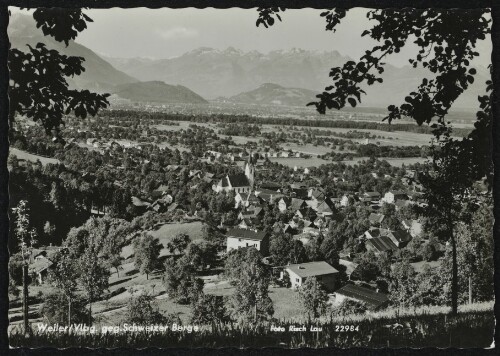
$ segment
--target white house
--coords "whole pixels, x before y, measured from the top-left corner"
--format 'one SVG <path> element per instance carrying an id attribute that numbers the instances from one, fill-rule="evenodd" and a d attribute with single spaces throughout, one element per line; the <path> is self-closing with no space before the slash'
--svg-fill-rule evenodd
<path id="1" fill-rule="evenodd" d="M 332 291 L 336 288 L 337 278 L 339 271 L 324 261 L 317 261 L 313 262 L 298 264 L 293 264 L 286 267 L 285 272 L 289 275 L 292 288 L 298 288 L 305 282 L 307 278 L 316 277 L 324 286 L 328 291 Z"/>
<path id="2" fill-rule="evenodd" d="M 254 247 L 261 252 L 264 256 L 268 254 L 269 248 L 269 236 L 266 232 L 250 230 L 238 228 L 233 228 L 228 231 L 226 235 L 227 251 L 228 252 L 234 249 L 237 249 L 249 247 Z"/>

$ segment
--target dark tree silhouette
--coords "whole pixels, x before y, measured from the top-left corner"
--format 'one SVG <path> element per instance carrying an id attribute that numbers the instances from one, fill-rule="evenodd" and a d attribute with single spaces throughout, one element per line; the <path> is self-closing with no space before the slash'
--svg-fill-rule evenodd
<path id="1" fill-rule="evenodd" d="M 69 89 L 66 78 L 80 75 L 85 70 L 83 66 L 84 58 L 62 55 L 58 51 L 48 48 L 42 43 L 37 43 L 34 47 L 27 45 L 28 51 L 14 48 L 9 48 L 8 62 L 10 74 L 9 99 L 9 121 L 13 124 L 16 114 L 23 115 L 33 120 L 41 122 L 47 134 L 52 135 L 56 141 L 64 142 L 60 136 L 60 127 L 63 123 L 63 116 L 72 113 L 77 117 L 84 119 L 89 115 L 94 116 L 99 109 L 107 107 L 109 94 L 99 94 L 84 90 Z M 52 36 L 57 42 L 64 42 L 67 46 L 70 40 L 75 39 L 79 32 L 83 31 L 92 20 L 79 9 L 40 8 L 34 11 L 33 15 L 37 28 L 41 28 L 45 36 Z"/>

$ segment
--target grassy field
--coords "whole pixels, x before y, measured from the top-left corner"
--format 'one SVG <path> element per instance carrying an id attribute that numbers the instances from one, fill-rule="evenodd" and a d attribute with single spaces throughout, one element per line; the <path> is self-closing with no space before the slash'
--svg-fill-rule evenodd
<path id="1" fill-rule="evenodd" d="M 166 247 L 168 243 L 174 237 L 178 234 L 183 233 L 188 235 L 191 239 L 193 241 L 202 239 L 202 224 L 199 220 L 194 222 L 184 223 L 171 223 L 162 225 L 158 230 L 151 231 L 147 232 L 154 237 L 159 239 L 161 244 L 163 244 L 164 247 L 161 252 L 161 256 L 165 256 L 170 254 Z M 131 244 L 126 246 L 122 249 L 121 256 L 125 259 L 129 258 L 133 253 L 133 248 Z"/>
<path id="2" fill-rule="evenodd" d="M 296 128 L 305 130 L 307 129 L 311 129 L 328 132 L 326 131 L 344 133 L 351 131 L 366 132 L 376 136 L 380 136 L 383 138 L 370 139 L 371 144 L 372 143 L 380 142 L 381 145 L 402 146 L 429 145 L 431 139 L 434 135 L 400 131 L 391 132 L 375 130 L 363 129 L 339 128 L 325 128 L 315 127 L 313 128 L 301 126 L 295 126 Z M 265 131 L 269 132 L 273 131 L 277 132 L 279 130 L 273 125 L 263 125 Z M 354 142 L 364 142 L 364 139 L 353 139 Z M 287 132 L 294 132 L 289 130 L 286 125 L 282 128 Z"/>
<path id="3" fill-rule="evenodd" d="M 11 147 L 9 150 L 9 154 L 17 156 L 18 159 L 22 159 L 28 161 L 35 162 L 39 159 L 41 161 L 42 165 L 51 164 L 57 164 L 61 162 L 58 159 L 52 158 L 43 157 L 38 155 L 33 154 Z"/>
<path id="4" fill-rule="evenodd" d="M 275 162 L 289 167 L 294 168 L 295 166 L 303 168 L 314 167 L 320 166 L 320 165 L 329 163 L 329 161 L 325 160 L 316 157 L 306 158 L 308 159 L 302 158 L 280 158 L 272 157 L 268 159 L 272 162 Z"/>

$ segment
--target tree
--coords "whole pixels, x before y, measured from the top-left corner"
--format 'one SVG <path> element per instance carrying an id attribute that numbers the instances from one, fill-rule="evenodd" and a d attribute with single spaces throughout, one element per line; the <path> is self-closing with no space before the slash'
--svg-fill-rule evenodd
<path id="1" fill-rule="evenodd" d="M 68 306 L 67 313 L 67 325 L 71 325 L 72 319 L 72 304 L 76 297 L 76 293 L 78 273 L 76 261 L 70 258 L 69 252 L 64 248 L 53 257 L 54 268 L 49 273 L 49 278 L 55 285 L 59 289 L 61 294 L 66 298 L 66 302 Z"/>
<path id="2" fill-rule="evenodd" d="M 280 266 L 286 265 L 290 263 L 294 264 L 298 263 L 302 263 L 308 261 L 307 252 L 303 245 L 301 241 L 293 239 L 291 235 L 280 232 L 273 237 L 270 244 L 270 253 L 272 257 L 274 264 Z"/>
<path id="3" fill-rule="evenodd" d="M 28 266 L 31 256 L 32 250 L 36 242 L 35 237 L 37 232 L 33 229 L 29 230 L 30 220 L 29 212 L 27 206 L 27 201 L 21 199 L 16 208 L 13 209 L 15 213 L 15 219 L 16 223 L 15 228 L 16 236 L 18 240 L 19 249 L 22 257 L 22 270 L 23 292 L 23 316 L 24 334 L 28 333 L 29 329 L 28 308 Z"/>
<path id="4" fill-rule="evenodd" d="M 395 305 L 399 305 L 405 308 L 415 304 L 414 297 L 415 299 L 415 292 L 417 288 L 416 279 L 416 273 L 413 268 L 407 260 L 394 264 L 390 278 L 390 298 Z"/>
<path id="5" fill-rule="evenodd" d="M 178 233 L 170 242 L 167 243 L 167 247 L 172 254 L 175 254 L 176 250 L 179 253 L 185 252 L 184 251 L 191 241 L 190 237 L 186 234 L 182 233 Z"/>
<path id="6" fill-rule="evenodd" d="M 401 223 L 397 214 L 395 207 L 395 205 L 393 204 L 384 203 L 382 207 L 382 213 L 385 217 L 382 223 L 386 228 L 393 231 L 400 230 L 401 228 Z"/>
<path id="7" fill-rule="evenodd" d="M 149 274 L 159 267 L 159 257 L 161 250 L 163 246 L 158 239 L 148 234 L 144 233 L 143 235 L 135 239 L 133 244 L 134 250 L 134 264 L 141 272 L 146 274 L 147 279 L 149 279 Z"/>
<path id="8" fill-rule="evenodd" d="M 98 256 L 98 252 L 95 245 L 92 243 L 86 247 L 78 262 L 79 272 L 79 280 L 84 290 L 88 300 L 89 308 L 89 312 L 88 316 L 89 324 L 92 324 L 92 303 L 108 289 L 110 272 L 103 262 Z"/>
<path id="9" fill-rule="evenodd" d="M 358 266 L 356 269 L 356 273 L 360 280 L 367 282 L 374 281 L 380 274 L 380 270 L 378 264 L 377 265 L 378 260 L 373 252 L 366 252 L 358 262 Z"/>
<path id="10" fill-rule="evenodd" d="M 137 296 L 131 296 L 127 304 L 127 308 L 128 312 L 127 321 L 131 323 L 135 323 L 140 325 L 151 324 L 161 324 L 166 323 L 166 318 L 161 314 L 153 296 L 148 294 L 143 293 Z"/>
<path id="11" fill-rule="evenodd" d="M 184 256 L 176 260 L 173 258 L 168 258 L 165 263 L 165 272 L 163 280 L 168 296 L 180 304 L 187 304 L 195 302 L 200 296 L 203 290 L 204 283 L 201 279 L 196 277 L 196 271 L 187 258 Z"/>
<path id="12" fill-rule="evenodd" d="M 266 266 L 262 263 L 260 253 L 254 248 L 248 248 L 243 250 L 242 258 L 239 261 L 240 267 L 235 274 L 231 274 L 236 288 L 230 300 L 232 307 L 233 315 L 243 323 L 252 321 L 256 322 L 269 319 L 274 313 L 274 309 L 272 301 L 268 294 L 268 290 L 270 281 L 270 273 Z"/>
<path id="13" fill-rule="evenodd" d="M 338 315 L 343 316 L 355 314 L 362 314 L 366 312 L 367 308 L 365 304 L 349 299 L 345 299 L 342 303 L 334 308 L 333 312 Z"/>
<path id="14" fill-rule="evenodd" d="M 384 72 L 384 58 L 399 51 L 413 37 L 419 53 L 408 61 L 415 67 L 421 65 L 432 73 L 432 79 L 424 78 L 418 88 L 409 94 L 401 106 L 390 105 L 385 120 L 391 121 L 405 117 L 412 118 L 419 125 L 437 120 L 431 127 L 443 153 L 432 157 L 436 174 L 427 180 L 428 215 L 437 215 L 444 223 L 446 235 L 452 246 L 452 274 L 451 312 L 456 315 L 458 307 L 458 273 L 454 227 L 456 215 L 455 206 L 462 201 L 464 191 L 472 186 L 474 181 L 485 178 L 491 189 L 493 172 L 491 155 L 492 143 L 492 119 L 489 93 L 492 89 L 492 80 L 486 81 L 486 95 L 479 97 L 479 108 L 474 130 L 461 140 L 451 139 L 451 129 L 445 118 L 456 99 L 473 83 L 477 70 L 470 65 L 479 54 L 475 49 L 477 43 L 491 33 L 489 9 L 472 9 L 467 11 L 440 9 L 375 9 L 367 12 L 367 17 L 376 24 L 363 32 L 362 36 L 369 36 L 379 43 L 365 52 L 358 62 L 349 60 L 341 67 L 331 68 L 330 75 L 334 84 L 325 88 L 324 92 L 317 95 L 319 101 L 311 103 L 323 115 L 327 109 L 342 109 L 348 104 L 355 107 L 365 93 L 362 86 L 383 82 L 379 75 Z M 348 10 L 337 8 L 320 13 L 326 20 L 326 30 L 334 32 Z M 273 26 L 275 16 L 281 21 L 279 14 L 285 8 L 258 8 L 259 16 L 256 25 Z"/>
<path id="15" fill-rule="evenodd" d="M 58 140 L 63 141 L 60 137 L 60 127 L 63 122 L 63 116 L 73 112 L 76 117 L 84 119 L 89 115 L 95 116 L 99 109 L 107 107 L 109 94 L 98 94 L 85 90 L 69 89 L 66 78 L 80 75 L 85 69 L 82 64 L 85 58 L 62 55 L 54 49 L 48 49 L 44 43 L 38 43 L 33 47 L 27 44 L 28 50 L 24 51 L 14 48 L 9 49 L 8 60 L 10 77 L 9 100 L 9 119 L 12 124 L 17 114 L 24 115 L 32 120 L 41 122 L 47 134 L 52 135 Z M 57 42 L 64 42 L 67 46 L 70 40 L 74 40 L 80 32 L 86 28 L 86 23 L 93 21 L 79 9 L 46 8 L 38 8 L 32 14 L 38 28 L 42 30 L 44 35 L 53 37 Z"/>
<path id="16" fill-rule="evenodd" d="M 85 302 L 81 297 L 76 297 L 72 300 L 70 308 L 69 301 L 59 288 L 47 294 L 45 294 L 43 304 L 41 305 L 40 312 L 50 324 L 71 325 L 69 322 L 70 320 L 74 323 L 83 323 L 87 317 L 85 307 Z"/>
<path id="17" fill-rule="evenodd" d="M 223 325 L 227 323 L 231 320 L 225 306 L 224 297 L 220 296 L 203 294 L 196 302 L 192 304 L 192 308 L 191 323 L 198 324 L 212 325 L 213 332 L 215 331 Z"/>
<path id="18" fill-rule="evenodd" d="M 328 295 L 324 289 L 323 285 L 318 281 L 316 277 L 309 277 L 298 290 L 299 294 L 299 298 L 304 308 L 305 313 L 309 318 L 318 318 L 326 309 L 328 299 Z"/>
<path id="19" fill-rule="evenodd" d="M 191 242 L 187 248 L 186 253 L 186 257 L 190 262 L 193 267 L 197 270 L 204 270 L 208 265 L 213 267 L 216 262 L 217 258 L 217 246 L 208 242 L 204 241 L 200 243 Z"/>

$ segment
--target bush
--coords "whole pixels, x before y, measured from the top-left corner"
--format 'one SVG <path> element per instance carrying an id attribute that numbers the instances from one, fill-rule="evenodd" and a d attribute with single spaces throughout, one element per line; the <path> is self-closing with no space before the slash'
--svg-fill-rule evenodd
<path id="1" fill-rule="evenodd" d="M 61 325 L 68 325 L 68 310 L 69 305 L 68 300 L 61 291 L 56 291 L 44 296 L 44 301 L 41 307 L 40 312 L 49 322 L 51 325 L 57 323 Z M 81 297 L 76 297 L 71 304 L 71 323 L 84 323 L 88 322 L 88 314 L 85 301 Z"/>
<path id="2" fill-rule="evenodd" d="M 163 324 L 167 323 L 167 318 L 160 313 L 152 295 L 146 294 L 142 294 L 135 297 L 133 296 L 129 299 L 127 309 L 128 307 L 128 322 L 132 323 L 141 324 Z"/>
<path id="3" fill-rule="evenodd" d="M 334 308 L 332 312 L 333 314 L 343 316 L 353 314 L 361 314 L 365 313 L 367 309 L 365 305 L 349 299 L 345 299 L 341 304 Z"/>

